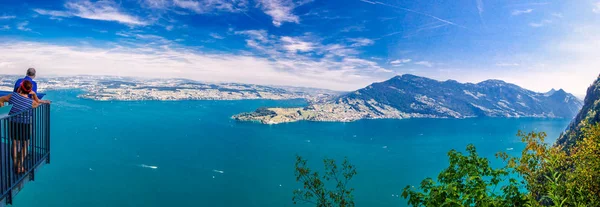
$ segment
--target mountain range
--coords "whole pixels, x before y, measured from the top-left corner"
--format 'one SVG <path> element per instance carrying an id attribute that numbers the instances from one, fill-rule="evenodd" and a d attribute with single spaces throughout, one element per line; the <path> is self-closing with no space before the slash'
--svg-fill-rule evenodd
<path id="1" fill-rule="evenodd" d="M 251 113 L 243 113 L 232 118 L 245 121 L 258 121 L 264 123 L 278 123 L 302 120 L 317 121 L 353 121 L 361 119 L 396 118 L 458 118 L 481 117 L 532 117 L 571 118 L 575 116 L 583 104 L 581 100 L 561 89 L 557 90 L 552 90 L 546 93 L 537 93 L 500 80 L 488 80 L 476 84 L 470 83 L 460 83 L 454 80 L 440 81 L 408 74 L 394 77 L 386 81 L 372 84 L 364 88 L 318 103 L 313 103 L 303 108 L 263 108 Z"/>

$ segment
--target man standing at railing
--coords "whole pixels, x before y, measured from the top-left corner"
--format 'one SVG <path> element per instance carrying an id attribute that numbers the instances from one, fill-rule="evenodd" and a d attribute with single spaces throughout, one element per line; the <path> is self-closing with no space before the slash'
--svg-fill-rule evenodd
<path id="1" fill-rule="evenodd" d="M 37 83 L 33 80 L 36 76 L 36 72 L 35 68 L 28 68 L 27 72 L 25 77 L 17 80 L 14 86 L 14 88 L 13 92 L 17 92 L 17 90 L 23 81 L 26 80 L 30 81 L 32 85 L 32 91 L 36 93 L 37 93 Z M 30 97 L 31 99 L 31 96 Z"/>

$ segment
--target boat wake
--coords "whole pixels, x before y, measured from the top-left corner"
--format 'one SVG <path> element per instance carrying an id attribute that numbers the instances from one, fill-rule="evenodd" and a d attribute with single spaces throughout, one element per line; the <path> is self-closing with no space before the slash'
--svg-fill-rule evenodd
<path id="1" fill-rule="evenodd" d="M 141 164 L 137 166 L 144 168 L 156 169 L 159 167 L 155 166 L 148 165 L 142 164 Z"/>

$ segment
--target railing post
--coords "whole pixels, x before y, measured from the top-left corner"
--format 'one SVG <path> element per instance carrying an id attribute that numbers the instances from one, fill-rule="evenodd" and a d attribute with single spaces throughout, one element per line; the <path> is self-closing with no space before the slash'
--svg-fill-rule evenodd
<path id="1" fill-rule="evenodd" d="M 2 159 L 2 167 L 2 171 L 1 184 L 2 182 L 0 189 L 1 187 L 0 195 L 4 195 L 8 185 L 7 179 L 7 175 L 9 171 L 10 162 L 9 159 L 9 152 L 7 138 L 8 130 L 6 126 L 6 121 L 1 119 L 0 124 L 0 128 L 2 128 L 2 131 L 0 135 L 1 136 L 3 137 L 5 144 L 0 145 L 2 153 L 3 153 L 0 158 Z"/>
<path id="2" fill-rule="evenodd" d="M 50 145 L 51 147 L 50 140 L 50 136 L 51 138 L 50 131 L 51 124 L 50 113 L 50 104 L 46 104 L 45 111 L 45 118 L 46 118 L 45 122 L 47 123 L 46 130 L 46 134 L 47 138 L 46 140 L 48 157 L 47 158 L 47 164 L 51 163 L 50 162 Z"/>
<path id="3" fill-rule="evenodd" d="M 12 205 L 12 189 L 9 189 L 7 195 L 6 200 L 6 204 L 8 205 Z"/>

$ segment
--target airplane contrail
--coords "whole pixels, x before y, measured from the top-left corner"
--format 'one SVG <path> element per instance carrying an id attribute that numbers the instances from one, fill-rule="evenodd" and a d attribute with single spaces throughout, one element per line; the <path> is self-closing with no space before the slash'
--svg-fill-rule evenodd
<path id="1" fill-rule="evenodd" d="M 487 27 L 483 19 L 483 16 L 482 15 L 484 11 L 484 7 L 483 0 L 476 0 L 476 3 L 477 7 L 480 20 L 484 27 Z"/>
<path id="2" fill-rule="evenodd" d="M 418 14 L 429 17 L 448 24 L 459 27 L 467 29 L 467 27 L 457 24 L 448 20 L 447 20 L 425 13 L 410 9 L 393 5 L 388 4 L 377 1 L 361 0 L 359 0 L 359 1 L 371 4 L 377 4 L 394 8 L 402 10 L 409 12 Z"/>

